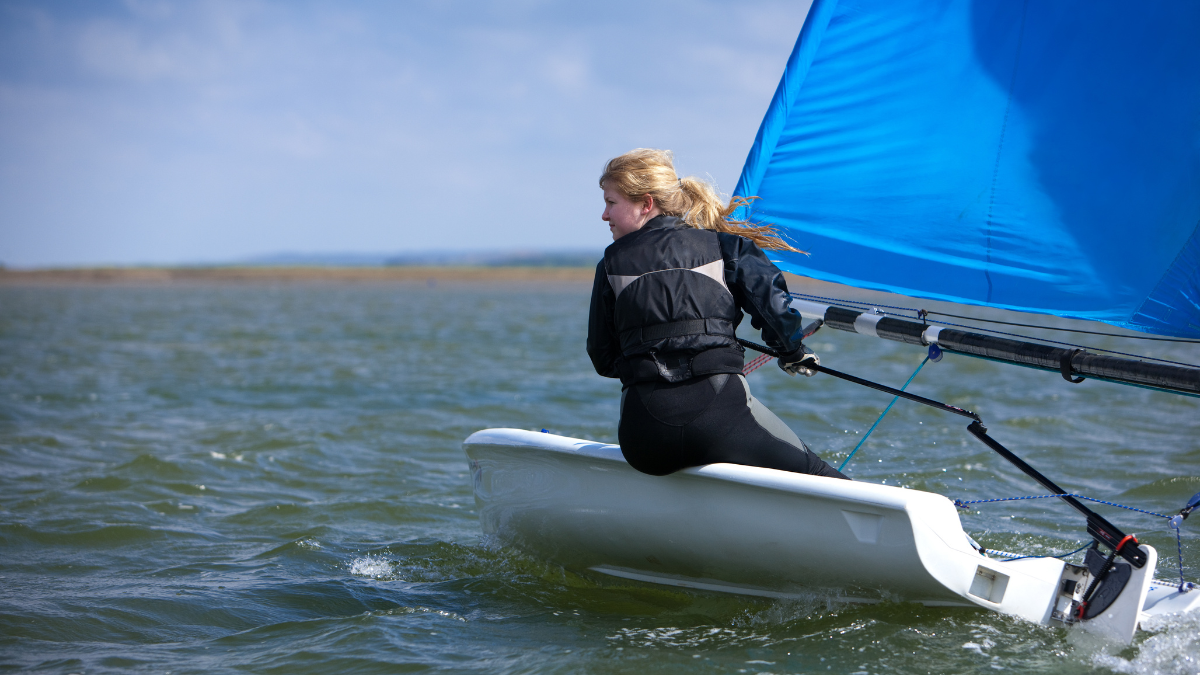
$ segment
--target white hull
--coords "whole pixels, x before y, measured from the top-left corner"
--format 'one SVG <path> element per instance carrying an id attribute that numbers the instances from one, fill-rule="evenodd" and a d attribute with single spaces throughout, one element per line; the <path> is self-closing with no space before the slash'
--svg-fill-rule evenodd
<path id="1" fill-rule="evenodd" d="M 862 482 L 838 480 L 730 464 L 708 465 L 659 478 L 639 473 L 626 464 L 617 446 L 509 428 L 476 432 L 463 443 L 471 464 L 483 531 L 519 548 L 572 569 L 587 569 L 619 577 L 695 589 L 780 598 L 811 596 L 814 591 L 831 591 L 850 602 L 909 601 L 932 606 L 976 606 L 1046 624 L 1059 621 L 1082 592 L 1087 572 L 1054 558 L 1032 558 L 1005 562 L 984 556 L 972 547 L 952 503 L 942 495 Z M 1200 609 L 1200 593 L 1181 593 L 1171 588 L 1156 588 L 1147 601 L 1156 559 L 1154 548 L 1144 546 L 1149 558 L 1105 614 L 1082 624 L 1091 630 L 1125 642 L 1131 639 L 1142 614 Z M 1066 578 L 1080 582 L 1073 596 L 1060 593 Z"/>

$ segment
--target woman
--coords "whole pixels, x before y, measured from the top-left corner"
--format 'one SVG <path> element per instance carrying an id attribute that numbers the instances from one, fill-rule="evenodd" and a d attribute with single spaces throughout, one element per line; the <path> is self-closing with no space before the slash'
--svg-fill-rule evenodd
<path id="1" fill-rule="evenodd" d="M 744 309 L 752 316 L 752 327 L 762 330 L 763 339 L 781 354 L 780 367 L 790 374 L 814 374 L 806 367 L 820 362 L 802 343 L 802 317 L 789 307 L 790 299 L 782 273 L 765 256 L 759 247 L 795 251 L 769 228 L 731 219 L 732 211 L 748 202 L 737 197 L 724 206 L 710 185 L 692 177 L 679 179 L 668 151 L 637 149 L 609 161 L 600 179 L 606 205 L 602 219 L 608 222 L 614 239 L 598 266 L 591 299 L 587 350 L 599 375 L 621 379 L 623 388 L 618 438 L 625 458 L 637 471 L 660 476 L 688 467 L 720 462 L 764 467 L 828 477 L 847 478 L 811 452 L 783 422 L 751 396 L 742 372 L 744 351 L 734 337 Z"/>

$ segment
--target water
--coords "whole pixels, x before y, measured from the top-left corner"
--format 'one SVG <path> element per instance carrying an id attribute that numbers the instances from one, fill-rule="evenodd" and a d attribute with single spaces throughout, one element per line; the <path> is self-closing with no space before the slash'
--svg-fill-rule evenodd
<path id="1" fill-rule="evenodd" d="M 506 425 L 614 442 L 619 385 L 594 375 L 584 352 L 587 285 L 366 285 L 0 286 L 0 668 L 54 673 L 139 672 L 661 672 L 784 673 L 1069 672 L 1200 672 L 1200 620 L 1158 619 L 1127 649 L 1100 644 L 1077 631 L 1047 628 L 983 612 L 896 604 L 854 607 L 823 597 L 785 602 L 690 592 L 566 571 L 481 538 L 461 440 L 477 429 Z M 1099 382 L 1069 385 L 1055 375 L 951 355 L 921 371 L 910 390 L 980 411 L 995 436 L 1069 489 L 1161 512 L 1174 512 L 1200 487 L 1197 400 Z M 852 477 L 929 490 L 965 499 L 1038 494 L 1037 486 L 967 435 L 961 420 L 902 402 L 895 407 L 848 468 Z M 889 398 L 830 378 L 790 379 L 770 365 L 749 377 L 754 392 L 832 463 L 844 459 Z M 1036 553 L 1064 553 L 1084 542 L 1081 519 L 1044 500 L 982 507 L 963 516 L 967 530 L 988 547 Z M 810 340 L 827 365 L 899 385 L 924 356 L 917 347 L 825 330 Z M 1174 574 L 1175 541 L 1159 520 L 1099 507 L 1106 516 L 1160 550 L 1160 579 Z M 1196 361 L 1193 346 L 1091 342 Z M 1183 527 L 1188 578 L 1196 579 L 1200 541 L 1194 519 Z"/>

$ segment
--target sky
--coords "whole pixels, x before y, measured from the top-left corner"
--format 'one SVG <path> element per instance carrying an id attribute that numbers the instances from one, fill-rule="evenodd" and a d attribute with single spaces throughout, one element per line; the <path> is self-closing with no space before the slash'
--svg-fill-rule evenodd
<path id="1" fill-rule="evenodd" d="M 597 181 L 605 160 L 636 147 L 670 148 L 681 174 L 706 177 L 731 193 L 807 12 L 808 2 L 670 0 L 592 3 L 525 0 L 332 2 L 305 1 L 0 0 L 0 263 L 12 268 L 84 265 L 229 263 L 284 252 L 308 254 L 601 249 L 610 242 Z"/>

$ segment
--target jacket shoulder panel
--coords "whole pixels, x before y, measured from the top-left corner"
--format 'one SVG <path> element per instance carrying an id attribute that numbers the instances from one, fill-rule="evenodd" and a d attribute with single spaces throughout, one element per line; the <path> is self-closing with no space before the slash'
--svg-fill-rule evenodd
<path id="1" fill-rule="evenodd" d="M 721 249 L 716 233 L 692 228 L 656 228 L 651 230 L 642 230 L 631 234 L 609 246 L 605 252 L 604 261 L 607 272 L 610 276 L 637 276 L 650 272 L 671 269 L 693 269 L 715 261 L 722 260 Z"/>

